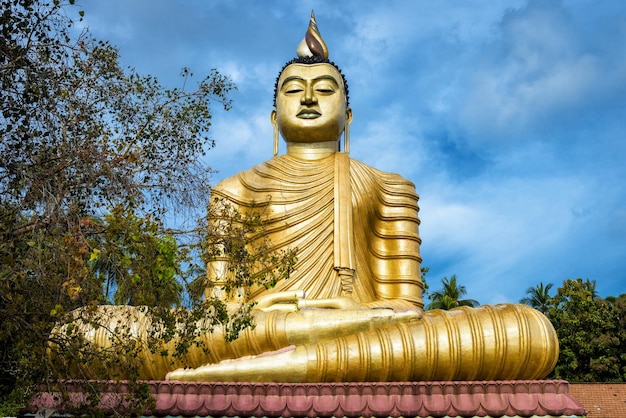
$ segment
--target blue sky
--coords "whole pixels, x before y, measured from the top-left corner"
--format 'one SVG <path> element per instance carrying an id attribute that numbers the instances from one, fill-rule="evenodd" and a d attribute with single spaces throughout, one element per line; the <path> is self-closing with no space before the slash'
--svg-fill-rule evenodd
<path id="1" fill-rule="evenodd" d="M 200 78 L 214 68 L 230 76 L 237 85 L 232 111 L 224 112 L 216 104 L 211 135 L 218 145 L 207 153 L 206 163 L 216 170 L 215 182 L 272 157 L 272 128 L 269 121 L 274 82 L 282 65 L 295 56 L 295 49 L 306 30 L 311 9 L 315 9 L 319 29 L 330 49 L 330 58 L 341 67 L 348 80 L 354 118 L 351 128 L 351 156 L 382 170 L 396 172 L 413 181 L 420 196 L 423 265 L 431 268 L 427 278 L 432 290 L 438 288 L 442 277 L 455 274 L 470 296 L 484 304 L 519 301 L 528 287 L 551 282 L 557 287 L 567 278 L 594 279 L 602 297 L 626 293 L 626 2 L 586 0 L 418 1 L 291 1 L 125 0 L 83 1 L 84 23 L 97 38 L 109 40 L 120 49 L 123 64 L 155 76 L 167 87 L 181 86 L 180 69 L 186 65 Z"/>

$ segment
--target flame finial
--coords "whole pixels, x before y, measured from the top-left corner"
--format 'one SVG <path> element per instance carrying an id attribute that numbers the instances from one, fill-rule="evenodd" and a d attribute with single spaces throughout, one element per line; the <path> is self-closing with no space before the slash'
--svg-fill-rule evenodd
<path id="1" fill-rule="evenodd" d="M 312 11 L 308 28 L 304 38 L 297 47 L 297 56 L 301 57 L 310 56 L 318 56 L 327 59 L 329 54 L 327 46 L 320 34 L 317 25 L 314 13 L 314 11 Z"/>

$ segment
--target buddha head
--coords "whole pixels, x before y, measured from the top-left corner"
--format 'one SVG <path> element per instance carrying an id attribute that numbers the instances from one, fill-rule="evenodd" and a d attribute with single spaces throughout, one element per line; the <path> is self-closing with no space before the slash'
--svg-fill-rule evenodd
<path id="1" fill-rule="evenodd" d="M 348 91 L 345 79 L 338 67 L 328 59 L 328 50 L 318 31 L 313 12 L 307 33 L 297 50 L 299 57 L 292 60 L 285 65 L 278 76 L 275 88 L 274 109 L 271 114 L 271 121 L 275 129 L 275 138 L 278 131 L 287 143 L 319 143 L 338 142 L 342 134 L 351 121 L 352 113 L 348 103 Z"/>

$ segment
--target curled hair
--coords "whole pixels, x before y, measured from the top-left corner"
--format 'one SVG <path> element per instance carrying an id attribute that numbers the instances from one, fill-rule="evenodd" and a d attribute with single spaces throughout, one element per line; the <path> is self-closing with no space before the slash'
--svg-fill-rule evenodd
<path id="1" fill-rule="evenodd" d="M 346 105 L 349 106 L 349 97 L 347 80 L 339 67 L 333 62 L 326 58 L 318 56 L 306 56 L 295 58 L 286 63 L 280 71 L 277 77 L 275 82 L 273 102 L 273 106 L 276 107 L 276 101 L 278 89 L 278 82 L 282 73 L 289 65 L 294 64 L 306 64 L 308 65 L 313 64 L 324 63 L 329 64 L 335 68 L 338 71 L 342 78 L 343 82 L 346 100 Z"/>

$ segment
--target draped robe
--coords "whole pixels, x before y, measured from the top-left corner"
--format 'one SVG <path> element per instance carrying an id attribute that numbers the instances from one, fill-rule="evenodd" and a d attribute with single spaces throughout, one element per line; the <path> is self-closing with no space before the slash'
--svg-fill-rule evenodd
<path id="1" fill-rule="evenodd" d="M 273 289 L 254 289 L 251 295 L 253 299 L 269 292 L 305 290 L 307 299 L 322 299 L 347 296 L 368 307 L 414 308 L 423 306 L 420 273 L 418 199 L 413 183 L 396 174 L 382 172 L 350 158 L 345 153 L 337 153 L 319 160 L 305 160 L 287 155 L 279 156 L 223 181 L 212 190 L 212 196 L 229 203 L 243 213 L 254 210 L 261 211 L 265 224 L 265 232 L 272 249 L 281 250 L 297 248 L 297 262 L 289 278 L 278 282 Z M 351 284 L 343 284 L 338 274 L 343 268 L 354 272 Z M 218 260 L 207 271 L 220 271 Z"/>

